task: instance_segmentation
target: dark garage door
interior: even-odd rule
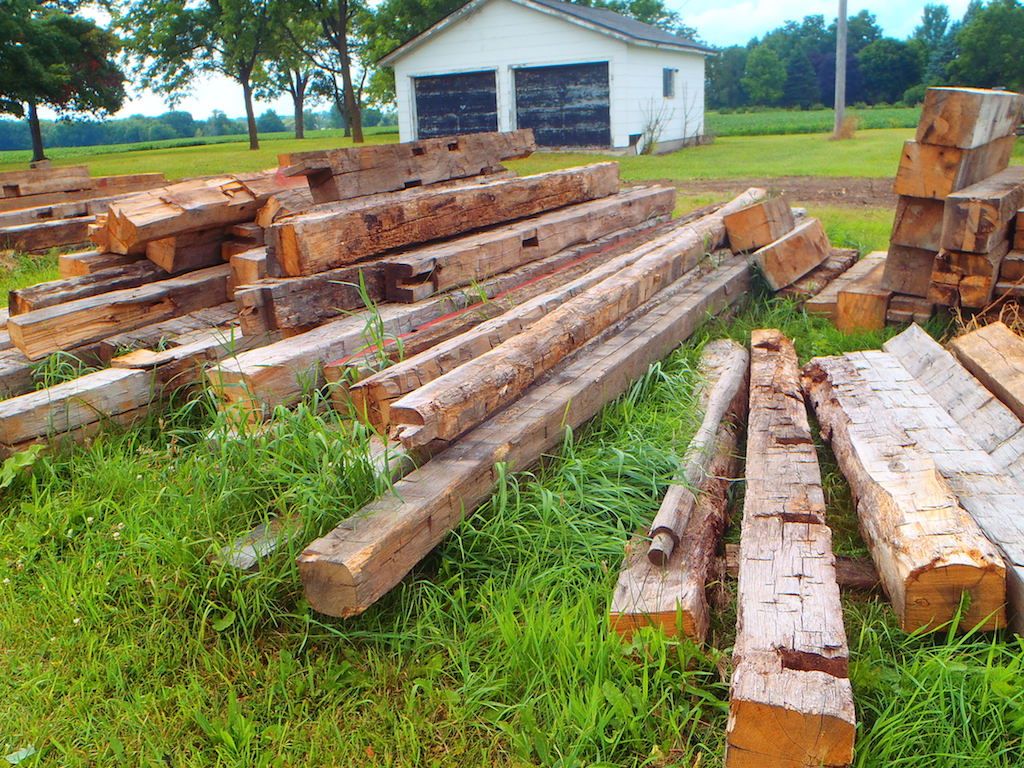
[[[497,131],[497,112],[495,71],[487,71],[415,78],[414,84],[417,121],[417,136],[421,139],[467,133]]]
[[[515,69],[517,128],[533,128],[537,144],[544,146],[611,146],[608,63],[599,63]]]

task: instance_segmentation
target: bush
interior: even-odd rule
[[[904,92],[902,100],[906,106],[917,106],[923,103],[927,87],[923,84],[919,84],[909,88]]]

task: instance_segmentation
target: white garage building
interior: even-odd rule
[[[672,149],[703,136],[705,59],[712,49],[610,11],[553,0],[473,0],[380,60],[394,69],[401,141],[462,133],[532,128],[541,146],[639,148],[653,135],[657,151]]]

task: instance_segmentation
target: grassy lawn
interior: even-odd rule
[[[707,339],[728,336],[746,342],[753,327],[778,326],[794,339],[801,358],[880,346],[886,334],[841,335],[828,323],[758,293],[729,323],[711,322],[534,471],[503,478],[495,496],[364,617],[343,621],[317,615],[303,600],[294,558],[303,545],[388,488],[367,462],[367,435],[311,402],[275,415],[271,431],[257,439],[211,444],[207,434],[224,426],[206,396],[180,402],[131,432],[104,434],[86,446],[50,451],[0,496],[0,645],[5,663],[0,682],[0,756],[31,746],[38,751],[20,765],[293,766],[707,766],[720,764],[727,709],[728,662],[735,618],[731,607],[716,609],[712,639],[705,649],[645,632],[628,646],[609,634],[606,615],[626,539],[654,515],[674,463],[696,427],[692,401],[695,361]],[[883,597],[843,596],[859,720],[857,766],[1004,767],[1024,765],[1024,647],[1003,634],[909,636],[899,631]],[[906,130],[881,130],[837,146],[815,136],[737,138],[665,158],[624,159],[626,178],[758,177],[806,172],[850,176],[860,152],[878,176],[891,175]],[[211,559],[221,546],[274,513],[301,520],[301,532],[255,574],[239,574]],[[869,249],[885,247],[892,211],[816,205],[834,243]],[[847,487],[826,447],[820,449],[830,516],[839,553],[863,554]],[[245,149],[219,146],[112,154],[104,164],[140,160],[161,171],[191,163],[224,171],[231,152],[250,159]],[[53,256],[19,262],[0,288],[37,281],[52,268]],[[595,160],[593,156],[540,155],[517,165],[531,171]],[[708,202],[683,186],[682,207]],[[788,163],[771,155],[787,146]],[[263,149],[269,165],[278,148]]]

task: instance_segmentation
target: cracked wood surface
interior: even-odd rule
[[[762,330],[752,333],[746,476],[737,603],[738,613],[726,741],[726,765],[730,768],[781,766],[796,768],[846,765],[852,761],[856,717],[848,674],[848,650],[819,468],[801,392],[795,351],[790,341],[777,330]]]
[[[958,337],[951,344],[952,351],[966,368],[991,392],[1020,419],[1024,420],[1024,340],[1001,322],[996,322]]]

